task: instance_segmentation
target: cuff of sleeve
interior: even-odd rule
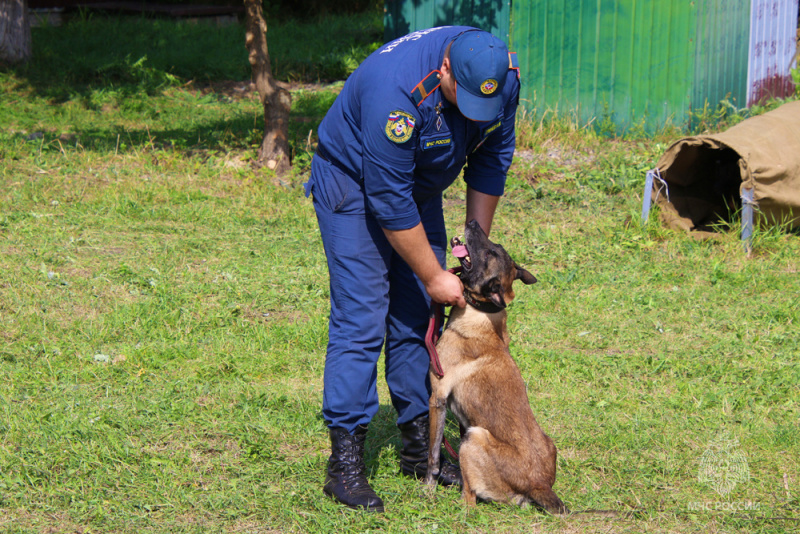
[[[504,188],[506,177],[505,175],[498,175],[494,176],[483,176],[479,177],[475,176],[465,176],[465,181],[469,187],[481,193],[496,196],[502,196],[504,192]]]
[[[421,220],[417,211],[412,211],[414,212],[403,214],[393,214],[392,216],[386,217],[376,216],[376,219],[381,227],[385,229],[394,231],[410,229],[414,227],[421,222]]]

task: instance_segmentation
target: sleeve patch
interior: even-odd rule
[[[399,144],[407,142],[411,138],[415,126],[416,120],[413,116],[405,112],[398,110],[390,112],[385,128],[385,132],[388,138],[392,141]]]
[[[490,135],[492,133],[498,129],[502,124],[502,120],[498,120],[497,122],[491,125],[484,130],[482,134],[482,139],[478,145],[473,150],[473,152],[477,151],[483,144]]]
[[[502,124],[502,120],[498,120],[498,121],[487,128],[483,131],[484,137],[485,137],[489,135],[499,128]]]

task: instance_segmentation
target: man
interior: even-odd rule
[[[331,309],[324,381],[323,414],[329,426],[332,449],[323,491],[349,507],[383,512],[383,503],[367,482],[363,458],[367,425],[378,410],[377,365],[382,346],[385,354],[385,374],[402,439],[401,470],[405,475],[422,477],[426,471],[428,439],[429,358],[424,343],[430,301],[465,307],[461,280],[444,269],[447,240],[442,207],[442,193],[463,170],[467,185],[466,222],[476,218],[488,235],[514,151],[519,84],[514,55],[509,53],[504,43],[489,33],[469,27],[441,27],[414,32],[379,48],[350,76],[319,128],[319,144],[305,192],[312,195],[330,272]],[[457,466],[443,463],[439,482],[446,485],[462,483]]]

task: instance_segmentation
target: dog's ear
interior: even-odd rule
[[[516,269],[516,275],[515,279],[520,280],[525,284],[528,285],[538,282],[535,276],[525,269],[521,267],[515,262],[514,265]]]

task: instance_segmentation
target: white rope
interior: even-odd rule
[[[669,195],[669,191],[667,182],[661,176],[658,166],[652,171],[654,179],[654,183],[657,183],[656,195],[655,199],[656,203],[662,192],[662,191],[666,193],[666,198],[668,203],[670,200]]]

